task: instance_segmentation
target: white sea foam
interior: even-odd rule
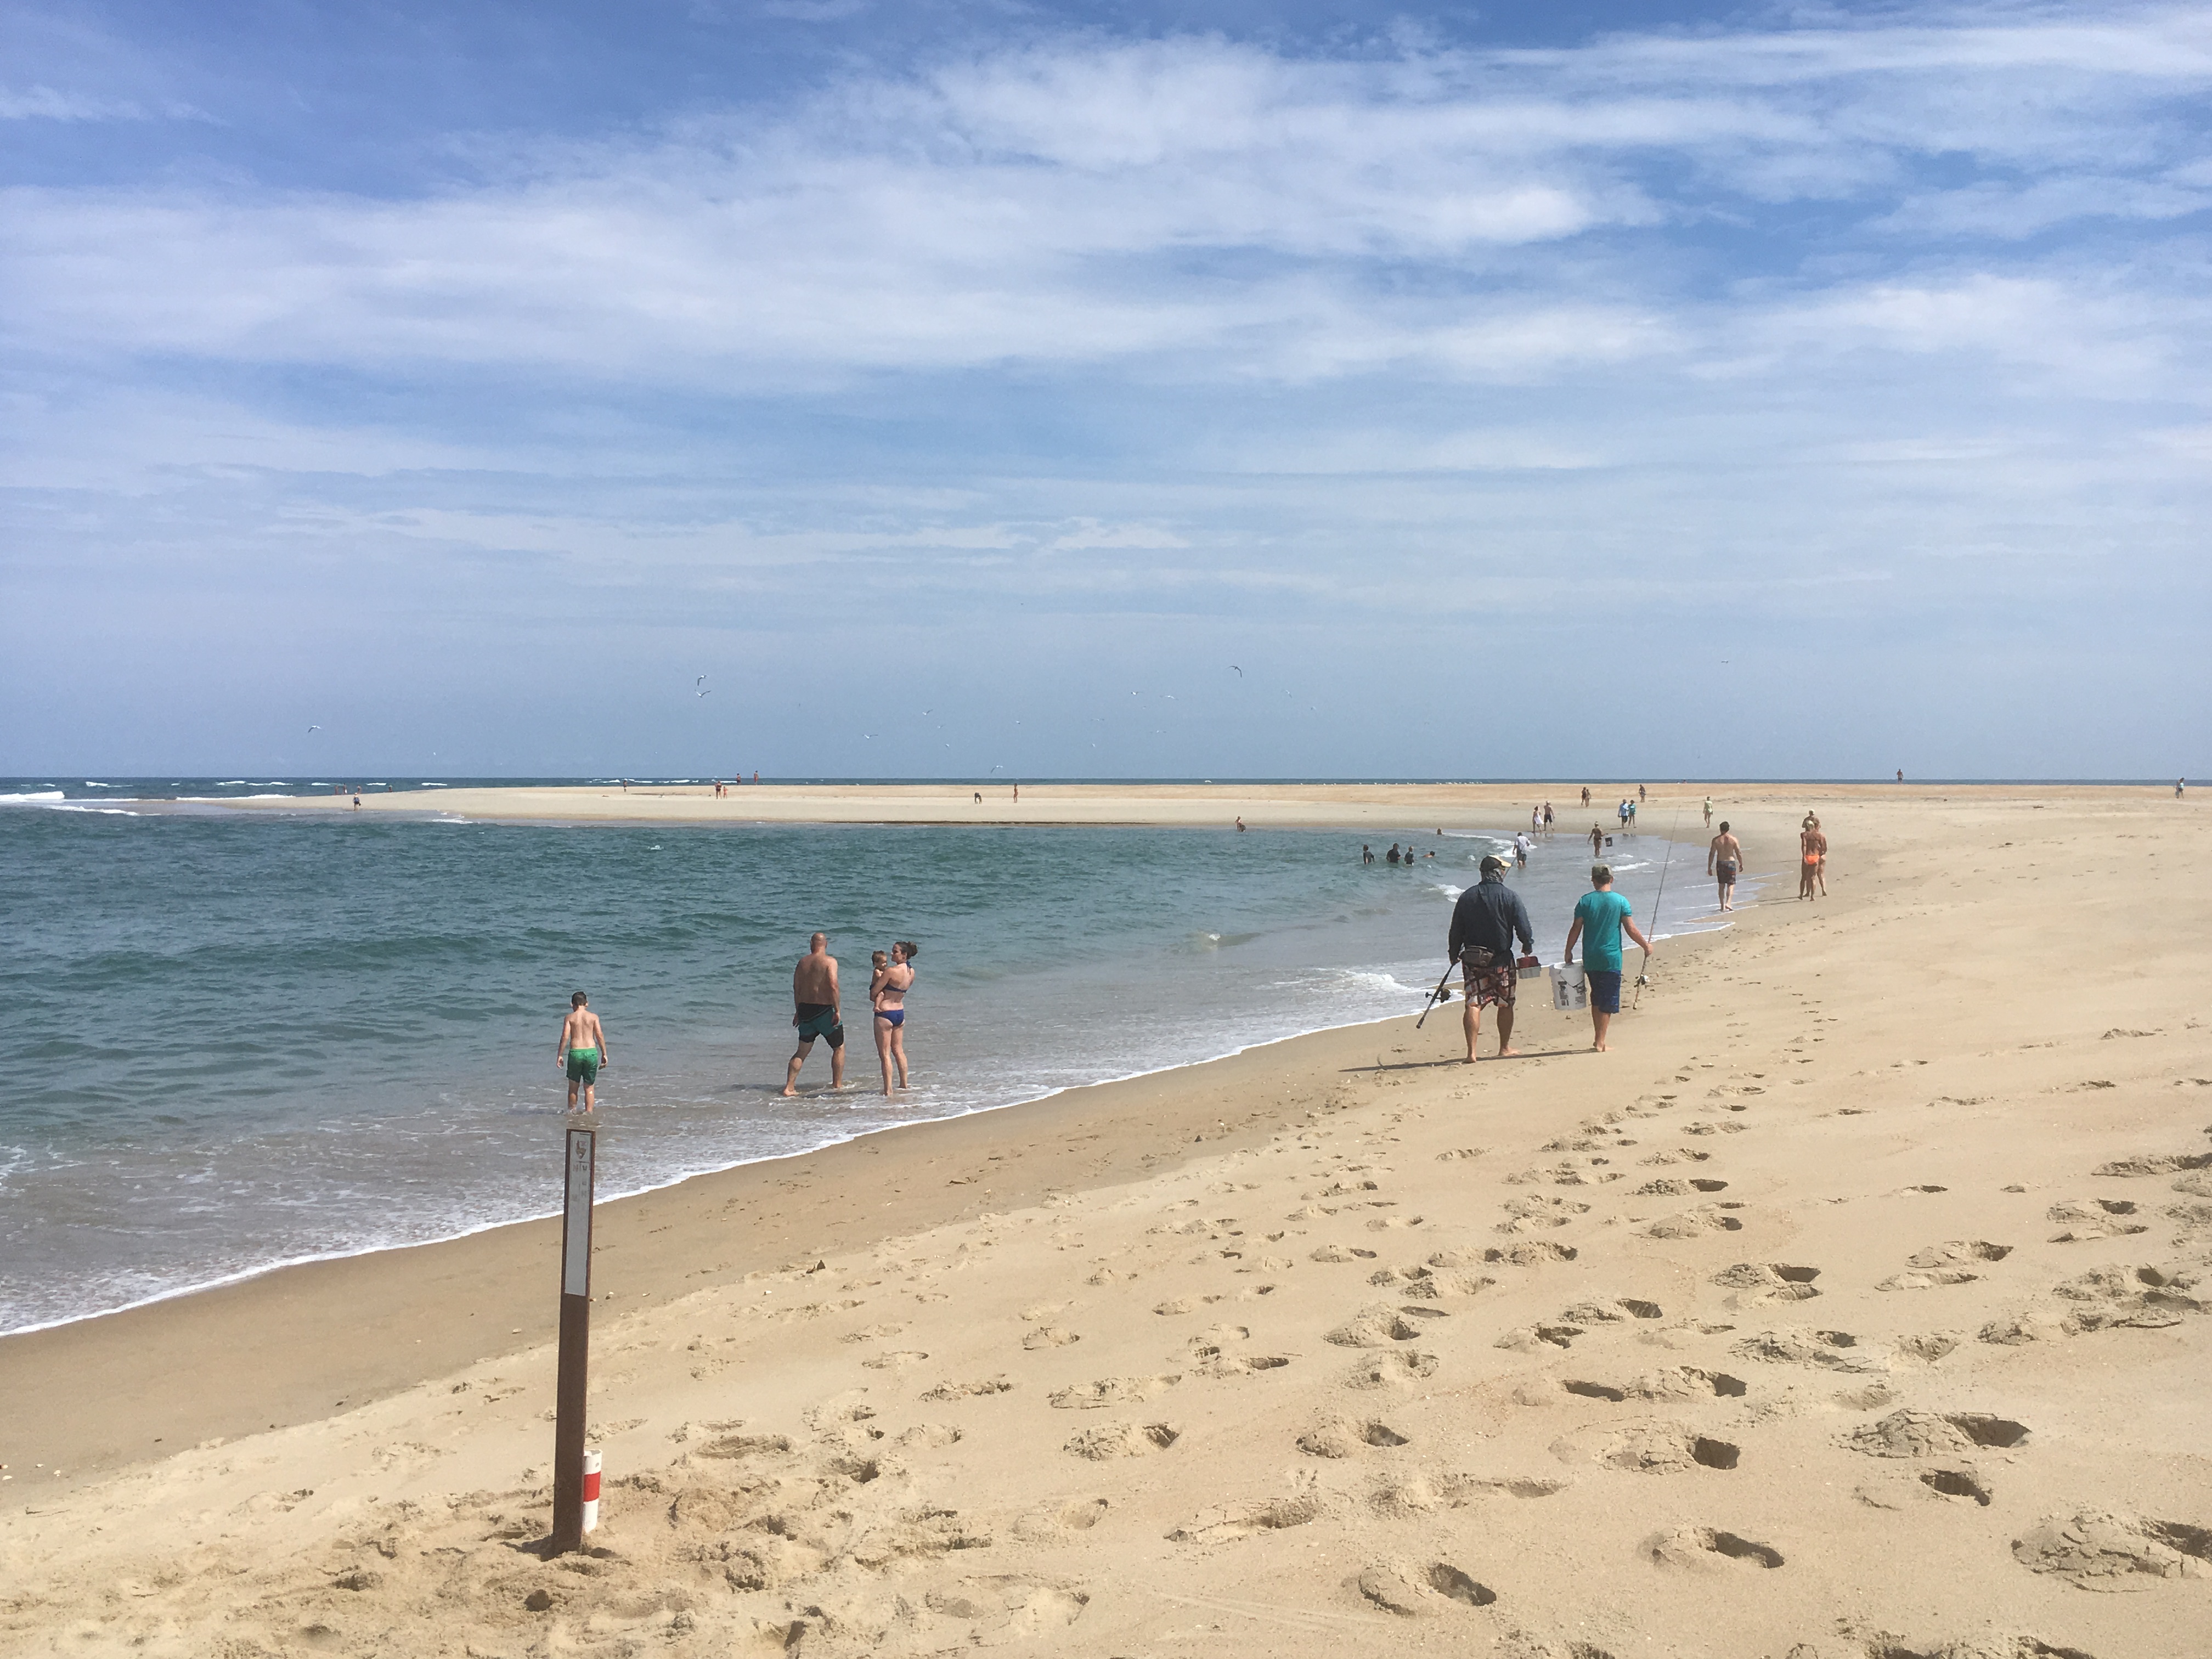
[[[137,817],[139,813],[118,807],[100,806],[86,804],[63,803],[52,805],[48,810],[62,811]]]
[[[15,793],[0,793],[0,804],[40,804],[61,801],[66,799],[64,792],[58,790],[45,792],[34,792]]]
[[[426,788],[444,788],[451,787],[445,783],[428,781],[424,781],[417,785],[418,787]]]
[[[124,787],[121,785],[87,780],[83,781],[86,787],[112,788]]]
[[[243,787],[247,781],[243,780],[227,780],[225,781],[217,781],[217,787]]]

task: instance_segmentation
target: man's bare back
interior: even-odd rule
[[[795,1008],[792,1022],[798,1030],[798,1046],[788,1064],[783,1092],[787,1097],[796,1094],[796,1080],[816,1038],[823,1036],[830,1043],[833,1087],[842,1087],[845,1055],[845,1035],[842,1019],[836,959],[829,953],[827,936],[818,932],[811,937],[809,954],[800,959],[793,974],[793,992]]]
[[[793,972],[793,990],[794,1003],[835,1004],[839,1000],[837,960],[824,949],[811,952],[800,959]]]

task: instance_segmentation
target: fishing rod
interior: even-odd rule
[[[1681,808],[1678,805],[1669,829],[1667,854],[1662,864],[1662,871],[1652,910],[1652,923],[1655,930],[1668,872],[1671,864],[1671,854],[1674,832],[1678,826]],[[1639,972],[1631,1008],[1632,1012],[1640,1004],[1641,991],[1649,982],[1650,948],[1648,945],[1644,949],[1643,971]]]
[[[1425,1018],[1426,1013],[1431,1011],[1445,991],[1454,964],[1449,964],[1444,975],[1431,994],[1417,1022],[1416,1030],[1419,1030]]]

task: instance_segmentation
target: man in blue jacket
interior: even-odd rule
[[[1494,855],[1481,859],[1480,883],[1462,894],[1454,908],[1448,939],[1448,959],[1462,966],[1464,983],[1463,1026],[1469,1063],[1476,1060],[1482,1007],[1498,1006],[1498,1057],[1515,1054],[1510,1044],[1517,977],[1514,945],[1516,935],[1526,952],[1534,953],[1532,926],[1522,899],[1504,882],[1504,863]]]

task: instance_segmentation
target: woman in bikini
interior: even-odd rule
[[[903,1047],[904,996],[912,988],[915,975],[910,961],[919,951],[913,942],[897,941],[889,954],[876,952],[868,994],[873,1011],[873,1032],[884,1076],[884,1095],[892,1095],[894,1068],[898,1088],[908,1086],[908,1067]]]

